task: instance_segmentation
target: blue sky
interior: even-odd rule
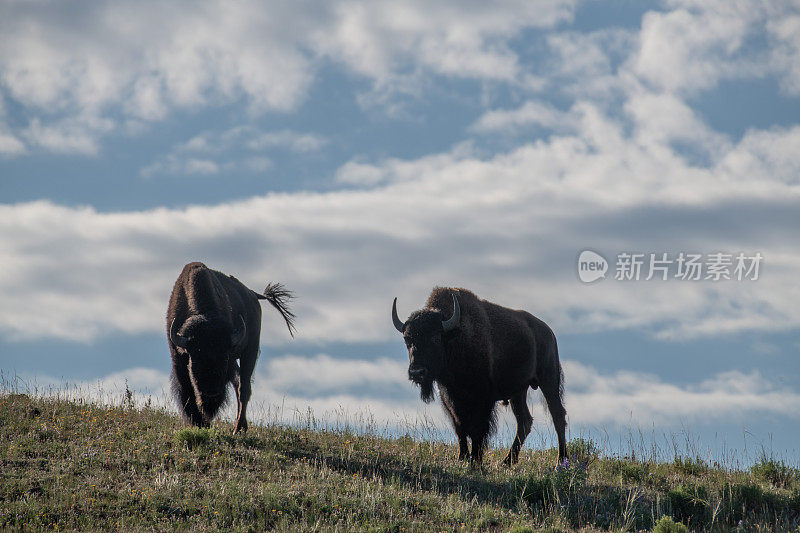
[[[197,260],[236,276],[258,291],[269,281],[281,281],[297,293],[298,336],[290,340],[276,314],[265,308],[261,358],[253,387],[257,403],[311,407],[321,420],[365,408],[389,426],[409,417],[428,416],[446,428],[438,407],[423,406],[405,375],[406,352],[388,317],[394,295],[403,315],[420,308],[433,285],[461,285],[494,302],[530,311],[554,327],[567,378],[567,405],[572,434],[615,435],[617,444],[635,427],[660,435],[690,431],[711,454],[729,448],[768,449],[796,463],[800,406],[800,284],[800,11],[793,2],[670,1],[649,3],[554,0],[539,2],[340,2],[320,5],[268,2],[79,3],[5,2],[0,12],[0,370],[35,383],[117,388],[127,380],[143,394],[159,393],[168,379],[169,359],[163,324],[169,292],[184,263]],[[614,280],[615,257],[622,252],[763,255],[758,280]],[[587,285],[577,279],[577,256],[589,248],[610,261],[609,277]],[[552,434],[535,392],[528,397],[543,435]]]

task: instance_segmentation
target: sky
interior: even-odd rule
[[[165,313],[172,285],[186,262],[202,261],[258,290],[279,281],[295,292],[298,334],[292,339],[275,311],[265,306],[251,417],[290,419],[311,409],[320,424],[365,417],[393,433],[428,423],[444,439],[454,440],[438,405],[424,406],[406,375],[408,354],[390,319],[393,297],[402,316],[422,307],[432,286],[459,286],[499,304],[528,311],[549,323],[557,335],[564,372],[570,437],[593,437],[618,454],[636,447],[747,461],[764,452],[796,465],[800,459],[800,90],[800,8],[795,1],[672,0],[657,2],[566,0],[475,2],[438,1],[224,2],[7,1],[0,4],[0,365],[5,386],[72,388],[96,395],[130,388],[170,405]],[[554,433],[537,392],[528,393],[536,427],[529,446],[553,445]],[[588,250],[605,276],[585,283],[578,257]],[[512,423],[511,413],[501,407],[499,446]],[[692,257],[701,270],[687,277],[684,260]]]

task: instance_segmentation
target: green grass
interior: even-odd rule
[[[524,448],[519,465],[509,469],[500,464],[506,450],[489,450],[482,470],[456,461],[456,447],[442,443],[320,429],[253,424],[246,435],[231,436],[232,425],[221,421],[211,429],[196,430],[166,411],[150,408],[135,408],[130,398],[112,406],[8,393],[0,395],[0,529],[117,530],[254,530],[485,531],[646,531],[676,532],[690,530],[747,531],[797,531],[800,526],[800,477],[797,470],[767,458],[746,471],[725,469],[696,459],[660,463],[605,456],[595,443],[580,439],[570,441],[571,464],[554,469],[556,451]]]

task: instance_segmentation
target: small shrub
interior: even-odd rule
[[[689,529],[683,524],[679,522],[675,522],[670,516],[663,516],[655,525],[652,533],[689,533]]]
[[[764,457],[750,468],[750,472],[755,478],[771,484],[780,488],[790,488],[794,480],[800,478],[797,470],[788,466],[781,461],[777,461],[773,459],[768,459]]]
[[[585,462],[576,462],[572,463],[568,460],[555,468],[552,477],[552,485],[559,495],[565,496],[584,487],[588,479],[588,469]]]
[[[551,478],[548,476],[538,478],[531,475],[526,481],[522,490],[521,497],[532,507],[546,504],[554,500],[555,495]]]
[[[567,452],[568,456],[572,462],[589,463],[598,458],[600,451],[597,445],[590,439],[577,438],[567,442]]]
[[[701,458],[690,458],[676,457],[673,463],[677,471],[684,474],[697,476],[703,474],[704,472],[708,471],[709,467]]]
[[[708,501],[708,491],[706,487],[702,485],[696,485],[689,483],[679,484],[677,488],[668,492],[668,497],[672,507],[673,517],[694,527],[697,528],[707,523],[710,509]]]
[[[721,492],[723,503],[722,515],[723,519],[732,524],[744,519],[750,515],[758,512],[765,508],[774,507],[779,506],[776,495],[765,492],[760,486],[749,483],[744,484],[740,483],[731,484],[726,483]]]
[[[632,483],[641,483],[647,479],[649,471],[648,465],[625,461],[620,461],[614,468],[614,472],[619,475],[622,480]]]
[[[176,434],[176,439],[179,443],[183,444],[190,450],[203,445],[209,442],[211,438],[211,430],[207,428],[185,428],[180,430]]]
[[[588,471],[585,464],[578,464],[572,465],[566,461],[553,470],[541,476],[531,476],[526,479],[522,488],[521,498],[534,508],[541,505],[547,505],[557,502],[563,504],[570,501],[579,492],[584,488],[588,479]]]

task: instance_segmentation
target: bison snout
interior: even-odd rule
[[[416,382],[420,382],[424,381],[428,373],[427,369],[423,368],[409,368],[408,373],[411,380]]]

